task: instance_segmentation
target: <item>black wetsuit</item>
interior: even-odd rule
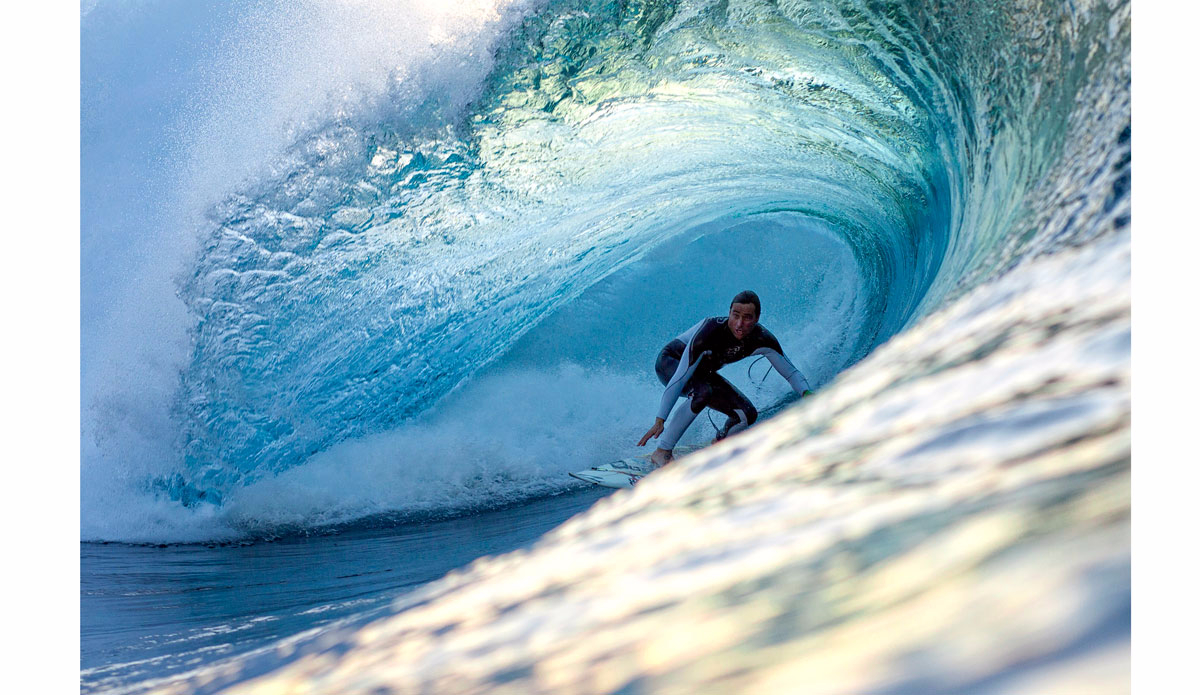
[[[660,381],[666,386],[657,417],[666,420],[678,398],[683,395],[689,397],[690,407],[677,410],[659,440],[658,448],[672,449],[699,412],[708,406],[727,416],[726,424],[718,433],[719,439],[752,425],[757,417],[757,411],[747,397],[716,372],[720,367],[753,355],[764,355],[798,394],[810,389],[808,383],[784,354],[777,339],[761,325],[757,325],[740,341],[727,326],[728,317],[714,317],[703,320],[667,344],[657,358],[655,369]]]

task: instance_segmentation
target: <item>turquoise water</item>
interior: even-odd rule
[[[440,9],[418,5],[303,3],[93,5],[83,15],[83,366],[81,540],[160,543],[256,540],[381,523],[421,522],[561,496],[578,488],[565,472],[630,453],[659,397],[651,361],[663,343],[750,286],[763,298],[763,320],[814,385],[827,388],[881,345],[917,329],[924,319],[1039,259],[1128,238],[1130,221],[1129,5],[1121,2],[499,2]],[[731,375],[762,407],[786,399],[787,386],[759,368]],[[965,412],[984,405],[962,392],[949,397]],[[1128,265],[1117,261],[1110,280],[1126,282]],[[1027,304],[1016,295],[1007,311],[1019,316]],[[685,442],[705,439],[703,418]],[[148,56],[171,71],[141,68]]]
[[[143,539],[244,534],[248,527],[314,523],[377,512],[450,510],[562,491],[562,457],[583,439],[626,439],[643,424],[636,405],[653,397],[645,366],[665,337],[722,308],[723,297],[751,284],[765,297],[764,322],[782,335],[796,363],[822,383],[933,308],[1028,258],[1119,230],[1128,223],[1128,37],[1123,10],[1044,3],[1040,11],[1002,12],[986,3],[954,5],[639,3],[501,5],[495,15],[437,15],[426,37],[402,10],[332,6],[310,15],[269,4],[209,12],[193,35],[225,29],[221,50],[189,56],[202,88],[174,113],[165,141],[190,189],[161,197],[204,218],[152,232],[89,234],[88,213],[107,221],[86,194],[84,242],[107,248],[151,246],[142,282],[170,276],[153,312],[123,318],[120,302],[85,314],[84,539]],[[522,390],[533,394],[564,361],[581,368],[595,388],[572,376],[560,377],[577,401],[612,400],[622,412],[601,426],[562,419],[563,403],[531,416],[546,438],[516,453],[488,442],[522,425],[494,421],[478,447],[411,442],[406,467],[441,469],[409,496],[367,501],[355,489],[333,494],[299,517],[257,507],[230,512],[256,483],[340,454],[339,446],[402,431],[420,439],[443,414],[445,396],[508,374],[504,360],[526,340],[545,346]],[[288,40],[340,39],[369,21],[379,26],[332,68],[286,54]],[[100,5],[84,18],[85,58],[113,50],[101,42],[117,16],[149,23],[178,11],[151,4],[143,13]],[[666,271],[698,236],[707,249],[668,280],[603,296],[601,288]],[[637,337],[582,356],[590,331]],[[261,111],[242,121],[252,86],[267,78]],[[305,79],[332,92],[319,98],[284,92]],[[476,420],[489,420],[500,404],[476,398]],[[226,150],[251,138],[260,144],[238,159]],[[140,357],[142,369],[132,380],[118,361]],[[228,194],[208,181],[238,172]],[[383,49],[408,30],[412,48]],[[85,137],[92,88],[85,62]],[[1046,179],[1068,180],[1079,190],[1055,191]],[[811,249],[805,238],[833,238],[837,243]],[[277,116],[279,99],[293,107],[291,121]],[[85,165],[107,162],[85,145]],[[315,27],[323,11],[343,25]],[[616,358],[621,364],[598,376],[595,366]],[[138,509],[129,520],[113,518],[115,508]],[[84,267],[85,284],[107,269]],[[459,442],[462,434],[446,429],[437,438]],[[543,327],[556,319],[558,342]],[[622,308],[639,303],[635,320]]]

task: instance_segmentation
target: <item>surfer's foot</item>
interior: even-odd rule
[[[660,449],[656,449],[650,457],[651,462],[659,466],[665,465],[673,459],[673,454],[671,450]]]

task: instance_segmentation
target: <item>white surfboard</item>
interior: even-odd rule
[[[591,468],[594,470],[627,473],[632,475],[643,476],[659,468],[645,457],[640,456],[622,459],[598,465]]]
[[[642,476],[622,472],[591,469],[589,470],[569,473],[572,477],[604,487],[613,488],[632,488]]]
[[[659,467],[650,461],[648,456],[642,455],[613,461],[594,466],[589,470],[569,473],[572,477],[605,487],[616,488],[626,488],[633,487],[641,478],[657,469]]]
[[[614,488],[627,488],[632,487],[642,478],[660,467],[650,461],[649,453],[596,465],[589,470],[569,473],[572,477],[605,487]],[[700,449],[703,445],[686,445],[675,449],[676,458]]]

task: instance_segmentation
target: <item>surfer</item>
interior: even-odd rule
[[[739,293],[732,300],[727,317],[706,318],[667,344],[659,354],[655,366],[656,375],[666,388],[661,400],[655,423],[645,434],[637,446],[644,446],[651,438],[659,438],[658,445],[650,459],[661,466],[672,459],[675,445],[700,412],[707,406],[727,416],[726,424],[718,432],[714,442],[746,429],[757,420],[757,411],[747,397],[716,372],[725,365],[755,355],[763,355],[801,397],[811,392],[805,378],[784,354],[777,339],[758,322],[761,308],[759,296],[748,290]],[[688,406],[672,410],[680,396],[688,396]]]

